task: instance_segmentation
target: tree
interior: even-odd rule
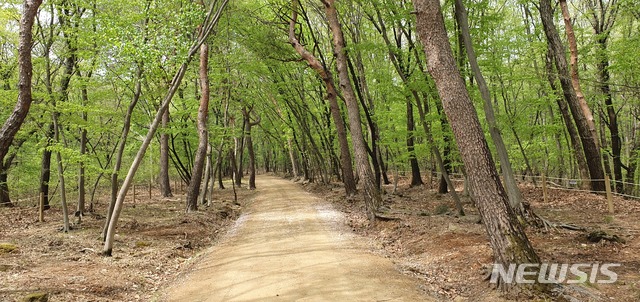
[[[4,164],[4,161],[15,136],[25,119],[29,111],[32,101],[32,62],[31,58],[32,40],[32,29],[38,9],[42,2],[41,0],[25,0],[23,3],[23,13],[20,21],[19,32],[18,61],[18,71],[19,75],[18,86],[19,92],[18,99],[13,111],[0,130],[0,163]],[[0,204],[5,206],[10,204],[10,200],[0,200]],[[0,171],[0,175],[7,172]]]
[[[112,211],[106,233],[105,244],[103,250],[103,255],[107,256],[111,256],[113,248],[113,242],[115,235],[115,230],[125,197],[147,149],[157,130],[161,120],[180,84],[187,70],[189,64],[201,46],[206,40],[216,26],[224,9],[228,3],[228,0],[216,0],[212,1],[202,24],[202,29],[193,44],[189,49],[183,62],[174,76],[169,89],[163,99],[159,109],[149,127],[149,130],[129,169],[129,170],[118,193],[117,198]]]
[[[496,263],[506,265],[513,263],[538,263],[539,259],[532,247],[513,210],[509,204],[507,195],[501,184],[477,115],[456,64],[446,32],[439,0],[413,0],[417,21],[417,31],[426,53],[428,70],[434,80],[459,148],[471,188],[472,195],[485,226]],[[508,284],[502,284],[501,288],[509,288]]]
[[[290,43],[293,47],[312,69],[314,69],[321,78],[325,86],[330,107],[330,111],[332,119],[336,128],[340,151],[340,159],[342,174],[342,179],[345,186],[346,195],[351,196],[355,194],[356,190],[356,184],[352,167],[351,155],[349,149],[345,124],[342,117],[337,99],[338,97],[332,74],[313,54],[307,51],[298,40],[295,33],[295,28],[297,20],[299,4],[299,0],[293,0],[292,17],[290,22],[288,35]],[[290,140],[288,142],[293,171],[297,174],[297,168],[295,162]]]
[[[539,9],[544,30],[549,46],[552,51],[561,86],[565,100],[570,110],[576,125],[577,131],[580,137],[591,180],[591,189],[595,191],[604,191],[604,173],[602,168],[600,151],[595,138],[590,130],[589,122],[579,101],[573,86],[571,80],[565,55],[565,51],[553,20],[553,12],[550,0],[540,0]]]
[[[354,92],[348,72],[346,46],[334,0],[323,0],[326,16],[333,36],[332,38],[339,79],[339,85],[341,89],[347,109],[356,165],[359,176],[364,188],[364,195],[367,214],[370,221],[374,221],[376,212],[381,203],[381,196],[372,171],[369,160],[366,145],[363,134],[360,117],[360,111],[355,93]]]
[[[503,176],[505,186],[508,194],[510,205],[519,216],[523,210],[522,201],[522,195],[517,185],[507,150],[497,123],[492,103],[490,91],[478,64],[469,29],[467,12],[462,0],[455,0],[455,14],[460,30],[467,56],[473,75],[478,85],[483,101],[486,120],[489,127],[489,132],[496,148]]]
[[[207,128],[209,109],[209,105],[210,93],[208,69],[209,55],[209,48],[206,42],[200,46],[200,64],[199,71],[201,91],[201,97],[198,111],[197,124],[199,142],[195,158],[187,193],[186,204],[186,212],[197,211],[197,199],[200,189],[206,156],[209,143],[208,139],[209,135]]]

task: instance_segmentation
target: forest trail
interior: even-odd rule
[[[425,301],[432,300],[420,293],[416,282],[398,272],[389,260],[366,252],[365,243],[344,227],[342,214],[334,210],[328,203],[305,191],[290,181],[271,176],[260,176],[257,181],[258,191],[226,238],[218,245],[211,249],[194,265],[194,269],[170,288],[166,297],[168,301]]]

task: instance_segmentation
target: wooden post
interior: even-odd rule
[[[608,205],[608,209],[610,214],[614,214],[613,199],[610,182],[609,176],[605,174],[605,184],[607,201]]]
[[[135,205],[136,195],[136,185],[133,185],[133,202]]]
[[[547,200],[548,202],[547,195],[548,197],[547,190],[546,174],[542,172],[542,181],[543,196],[543,200],[546,204]]]
[[[151,182],[149,182],[148,187],[148,191],[149,199],[153,198],[152,197],[152,186]]]
[[[44,222],[44,192],[41,192],[39,198],[39,222]]]

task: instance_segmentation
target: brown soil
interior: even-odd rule
[[[106,210],[108,194],[98,199],[95,213],[84,216],[81,223],[73,225],[72,231],[67,234],[61,233],[62,215],[57,203],[45,213],[45,223],[38,222],[37,208],[34,201],[19,202],[14,208],[0,208],[0,243],[8,243],[18,248],[9,252],[0,252],[0,301],[20,301],[29,294],[36,292],[49,293],[49,301],[148,301],[157,299],[160,290],[177,278],[199,252],[214,244],[236,218],[241,207],[233,204],[233,193],[231,189],[215,191],[212,207],[201,207],[199,212],[185,215],[183,201],[185,196],[177,194],[172,198],[162,198],[155,189],[150,199],[145,186],[144,192],[137,192],[135,204],[128,198],[120,219],[114,244],[113,257],[101,257],[102,244],[100,236]],[[239,201],[247,200],[254,192],[244,189],[238,189]],[[69,205],[75,206],[75,200]]]
[[[306,189],[319,195],[330,201],[346,214],[348,224],[354,232],[368,240],[372,251],[392,260],[399,270],[418,279],[428,295],[443,301],[519,301],[533,299],[525,296],[507,298],[499,294],[485,279],[493,259],[485,230],[468,198],[464,199],[467,216],[456,217],[454,204],[450,196],[435,193],[435,184],[409,188],[407,179],[403,179],[400,183],[396,194],[384,194],[385,207],[389,208],[387,215],[399,219],[387,221],[378,221],[373,227],[369,227],[361,200],[345,201],[342,187],[337,184],[326,185],[312,184],[305,185]],[[527,234],[542,261],[550,263],[619,263],[623,265],[614,269],[618,276],[618,282],[611,284],[584,284],[570,288],[572,295],[580,301],[640,301],[640,242],[638,235],[640,228],[640,200],[614,199],[616,215],[608,215],[605,197],[600,195],[551,189],[548,202],[543,202],[542,189],[524,185],[521,190],[534,211],[550,221],[572,224],[587,228],[587,232],[558,229],[545,230],[528,228]],[[600,230],[620,236],[626,243],[599,242],[593,243],[587,240],[587,233],[594,230]],[[391,193],[393,188],[390,184],[384,188]]]
[[[113,257],[99,256],[102,246],[99,236],[104,219],[106,195],[98,201],[95,215],[88,215],[68,234],[61,233],[61,213],[57,206],[46,212],[46,223],[37,223],[37,211],[34,203],[22,202],[16,208],[0,208],[0,301],[19,301],[31,293],[48,292],[51,301],[150,301],[174,298],[192,300],[200,278],[214,280],[213,266],[217,265],[233,275],[228,284],[226,300],[240,300],[251,297],[261,300],[322,299],[328,297],[367,301],[367,286],[391,289],[380,296],[401,301],[423,300],[431,297],[441,301],[523,301],[527,297],[508,299],[500,295],[484,278],[493,259],[483,226],[477,222],[479,216],[468,202],[465,206],[467,217],[455,217],[451,197],[435,193],[430,185],[409,189],[406,181],[401,181],[397,193],[384,195],[388,215],[398,220],[380,221],[373,227],[368,226],[361,200],[344,200],[341,185],[304,184],[305,188],[322,199],[300,192],[296,184],[271,177],[259,177],[257,192],[242,189],[238,191],[244,214],[232,228],[240,207],[231,204],[232,190],[216,190],[213,206],[194,214],[184,214],[181,194],[169,200],[159,197],[157,192],[150,198],[139,192],[135,204],[128,200],[120,221]],[[585,232],[560,229],[546,230],[527,229],[528,236],[544,262],[575,263],[614,262],[623,264],[614,270],[619,275],[617,283],[580,285],[581,301],[640,301],[640,262],[638,233],[640,221],[640,201],[615,198],[616,215],[607,215],[605,197],[569,191],[552,190],[548,202],[543,204],[541,189],[525,186],[521,189],[535,212],[552,221],[568,223],[621,236],[625,243],[589,242]],[[414,298],[416,285],[427,295]],[[336,259],[333,263],[314,260],[324,257]],[[220,244],[216,244],[228,229],[232,230]],[[394,272],[393,266],[413,280]],[[315,276],[323,281],[324,286],[317,286]],[[179,287],[191,283],[191,291]],[[216,296],[199,297],[216,301]]]
[[[263,176],[258,179],[256,194],[227,238],[194,264],[193,269],[183,280],[170,289],[167,297],[169,301],[373,301],[430,301],[429,297],[422,295],[415,280],[399,273],[388,259],[368,253],[362,238],[353,235],[344,225],[344,216],[332,208],[328,202],[306,192],[292,182],[272,176]]]

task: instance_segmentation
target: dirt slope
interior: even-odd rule
[[[368,253],[363,242],[343,228],[343,217],[326,202],[303,190],[295,184],[277,177],[263,176],[258,179],[256,196],[227,238],[219,245],[213,248],[194,265],[194,269],[169,289],[166,297],[167,301],[426,301],[431,300],[420,293],[416,283],[396,270],[389,260]]]

